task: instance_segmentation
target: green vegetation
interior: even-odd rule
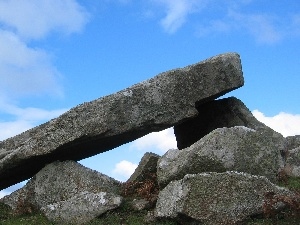
[[[295,177],[291,177],[287,179],[285,183],[282,184],[282,186],[284,186],[292,190],[297,191],[300,193],[300,178]]]
[[[151,200],[157,193],[156,184],[152,183],[149,179],[146,186],[140,183],[136,184],[127,184],[124,189],[126,194],[123,193],[125,200],[123,204],[117,210],[110,211],[91,221],[91,222],[86,225],[138,225],[146,224],[153,225],[176,225],[180,223],[171,220],[150,222],[146,223],[145,219],[147,216],[147,210],[136,211],[132,209],[130,203],[134,198],[141,197],[146,197]],[[249,225],[300,225],[300,194],[299,195],[299,199],[290,199],[281,197],[274,199],[271,203],[276,203],[276,200],[284,200],[288,206],[286,210],[280,213],[273,211],[273,208],[265,207],[265,215],[261,215],[255,218],[250,219],[244,224]],[[58,225],[58,224],[51,222],[39,212],[34,212],[30,214],[20,215],[14,215],[8,206],[0,202],[0,225]],[[300,178],[288,178],[284,183],[285,186],[296,192],[300,193]],[[155,190],[154,196],[150,194],[149,190]],[[137,191],[134,194],[134,189]]]
[[[110,211],[97,218],[93,220],[86,225],[140,225],[145,224],[145,218],[147,214],[147,210],[138,211],[134,211],[129,205],[129,201],[125,201],[121,207],[113,211]],[[11,209],[7,206],[0,202],[0,225],[59,225],[56,223],[50,222],[47,218],[40,213],[39,212],[35,212],[31,214],[23,215],[13,215]],[[176,225],[177,223],[173,221],[158,221],[154,222],[148,222],[149,225],[153,224],[158,225]]]

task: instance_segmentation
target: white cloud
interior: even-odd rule
[[[46,110],[32,107],[22,108],[19,107],[13,102],[20,97],[39,96],[45,94],[59,97],[63,97],[63,90],[61,82],[62,76],[55,66],[52,61],[51,54],[43,49],[31,46],[31,40],[37,40],[45,37],[52,32],[59,32],[64,34],[68,34],[81,31],[88,20],[89,14],[74,0],[32,0],[24,1],[12,0],[8,1],[4,0],[0,0],[0,86],[0,111],[5,117],[11,119],[4,121],[0,121],[0,139],[4,139],[13,136],[50,119],[57,116],[67,109],[51,110]]]
[[[6,31],[0,30],[0,95],[16,97],[33,94],[49,93],[58,96],[63,96],[62,88],[59,81],[61,75],[51,63],[49,55],[44,50],[30,48],[13,33]]]
[[[3,100],[0,99],[0,112],[3,112],[11,115],[16,117],[18,120],[35,121],[49,120],[67,111],[68,110],[67,108],[55,110],[48,110],[30,107],[25,108],[21,108],[14,105],[8,103]]]
[[[173,33],[175,32],[186,22],[188,15],[197,12],[205,6],[207,1],[205,0],[155,0],[153,1],[161,5],[165,8],[166,12],[166,16],[161,20],[161,24],[165,30],[165,31],[169,33]]]
[[[177,144],[176,139],[174,134],[174,130],[173,128],[169,128],[159,132],[153,132],[140,138],[136,140],[130,145],[130,149],[135,149],[141,151],[148,152],[146,151],[160,153],[164,153],[170,149],[177,148]]]
[[[260,43],[266,43],[271,44],[275,43],[279,41],[283,38],[283,36],[281,28],[278,23],[276,23],[277,18],[275,17],[270,16],[266,14],[245,14],[232,11],[230,11],[229,14],[229,20],[233,20],[234,24],[233,25],[246,30],[247,31]]]
[[[300,35],[300,14],[294,14],[290,13],[285,15],[280,14],[276,14],[268,10],[268,8],[258,11],[244,11],[254,1],[250,0],[243,1],[219,1],[217,5],[214,1],[208,1],[209,5],[206,8],[209,13],[209,18],[200,18],[196,31],[197,36],[201,37],[216,34],[233,32],[237,32],[248,35],[255,39],[256,42],[262,44],[275,44],[286,38],[297,37]],[[210,6],[216,6],[214,7],[208,7]]]
[[[6,102],[0,98],[0,113],[4,113],[14,117],[14,121],[8,121],[2,122],[0,119],[0,141],[10,137],[14,136],[35,126],[56,117],[68,110],[66,109],[50,110],[46,110],[42,109],[29,107],[27,108],[21,108]]]
[[[0,141],[12,137],[29,129],[33,127],[33,126],[30,122],[26,121],[12,121],[10,122],[0,122]]]
[[[133,173],[137,167],[138,165],[128,161],[124,160],[121,161],[115,165],[115,167],[113,171],[113,174],[116,175],[116,179],[118,179],[122,181],[126,181]]]
[[[261,112],[258,110],[254,110],[252,113],[258,120],[270,127],[274,130],[280,133],[284,136],[289,136],[300,135],[300,114],[295,114],[295,115],[282,112],[274,116],[270,117],[266,116]]]
[[[61,85],[61,75],[53,64],[49,53],[44,50],[34,47],[29,47],[28,43],[33,39],[37,40],[45,37],[52,32],[59,32],[64,34],[68,34],[81,31],[88,20],[89,16],[85,9],[74,0],[29,0],[25,1],[11,0],[10,1],[0,0],[0,75],[0,97],[3,96],[17,97],[26,95],[49,94],[60,96],[64,95]]]
[[[50,31],[60,31],[66,34],[80,31],[88,20],[88,13],[74,0],[25,0],[27,1],[12,0],[8,1],[4,0],[0,0],[0,23],[4,24],[8,27],[16,31],[17,34],[23,37],[31,39],[37,39],[45,37]]]
[[[53,110],[49,110],[49,111],[41,109],[33,108],[29,108],[28,110],[26,109],[21,109],[19,110],[24,111],[24,116],[19,117],[13,121],[9,121],[1,122],[0,120],[0,141],[14,136],[34,127],[42,123],[47,121],[60,115],[67,110],[65,109]]]

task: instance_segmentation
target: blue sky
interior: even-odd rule
[[[235,96],[242,100],[257,118],[285,136],[300,134],[300,107],[299,103],[300,91],[300,2],[293,0],[280,1],[262,0],[105,0],[100,1],[88,0],[29,0],[25,1],[9,0],[0,0],[0,141],[8,138],[57,116],[74,106],[115,92],[152,77],[161,72],[195,63],[215,55],[226,52],[238,52],[241,56],[245,82],[245,86],[226,95]],[[84,165],[120,180],[126,180],[146,151],[151,151],[161,155],[169,149],[176,147],[173,131],[169,129],[143,138],[108,152],[80,161]],[[8,194],[22,184],[3,190],[0,195]]]

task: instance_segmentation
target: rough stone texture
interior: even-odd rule
[[[128,182],[139,182],[143,181],[153,174],[156,174],[157,170],[157,162],[160,157],[160,156],[154,153],[150,153],[148,152],[146,153],[145,153],[140,162],[134,173],[133,173],[127,181]]]
[[[294,196],[288,190],[277,186],[273,184],[267,179],[261,176],[256,176],[244,173],[233,172],[217,173],[211,173],[206,173],[190,175],[186,175],[182,180],[173,181],[160,192],[158,198],[155,211],[156,217],[163,218],[174,218],[180,220],[184,218],[185,224],[189,224],[187,221],[194,221],[190,224],[216,225],[216,224],[229,225],[233,225],[245,220],[248,216],[262,214],[262,207],[264,200],[264,195],[268,192],[273,192],[278,195]]]
[[[22,204],[24,205],[33,206],[38,209],[45,207],[48,205],[67,200],[76,196],[80,193],[87,192],[97,194],[101,192],[105,192],[118,194],[120,191],[121,183],[103,174],[85,167],[76,162],[70,161],[61,162],[57,161],[48,165],[38,173],[22,188],[5,197],[0,200],[15,210]]]
[[[289,176],[296,177],[300,177],[300,147],[293,149],[288,151],[285,163],[284,169],[285,173]]]
[[[286,137],[286,150],[290,150],[294,149],[298,147],[300,147],[300,135],[296,135],[294,136],[290,136]]]
[[[122,197],[119,196],[112,193],[103,192],[95,193],[85,192],[81,192],[70,198],[64,201],[62,201],[42,207],[41,210],[49,220],[53,221],[60,224],[85,224],[95,218],[108,211],[119,207],[122,202]]]
[[[108,150],[134,140],[150,132],[162,130],[180,123],[189,118],[196,116],[198,112],[195,107],[220,96],[239,87],[244,83],[239,55],[234,52],[217,56],[193,65],[159,74],[155,77],[113,94],[75,107],[57,118],[14,137],[0,142],[0,189],[4,188],[31,177],[47,164],[57,160],[79,160]]]
[[[252,114],[250,110],[246,107],[242,101],[234,97],[230,97],[228,98],[211,101],[204,104],[197,108],[199,113],[197,117],[188,120],[181,124],[174,126],[174,132],[176,137],[178,150],[179,149],[187,148],[197,141],[212,131],[218,128],[226,127],[243,126],[257,130],[265,129],[270,132],[276,132],[264,124],[258,121]]]
[[[283,168],[283,160],[281,156],[280,151],[284,149],[284,144],[285,140],[283,136],[277,133],[273,133],[273,136],[264,135],[263,131],[261,132],[245,127],[237,126],[230,128],[219,128],[213,131],[189,147],[181,150],[175,149],[170,150],[161,157],[158,162],[157,178],[160,188],[164,187],[171,181],[181,179],[187,174],[191,174],[205,172],[221,172],[233,170],[241,172],[246,172],[255,175],[260,175],[265,176],[275,183],[279,168]]]
[[[144,199],[134,199],[131,204],[132,208],[137,211],[145,210],[146,209],[150,208],[151,205],[150,202]]]

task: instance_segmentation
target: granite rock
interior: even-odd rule
[[[219,55],[187,67],[162,73],[148,80],[132,86],[116,93],[76,106],[57,118],[9,139],[0,142],[0,190],[31,177],[48,164],[57,160],[80,160],[114,148],[123,144],[127,143],[154,131],[159,131],[171,127],[199,114],[195,107],[219,97],[224,94],[242,86],[244,82],[240,58],[237,53],[228,53]]]

